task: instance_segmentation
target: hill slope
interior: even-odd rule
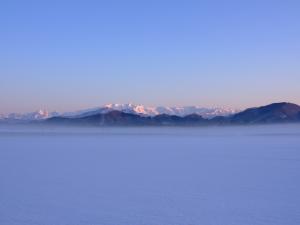
[[[296,122],[300,121],[300,106],[295,104],[283,102],[279,103],[275,103],[265,106],[255,108],[251,108],[247,109],[246,110],[236,114],[231,117],[231,123],[249,124],[258,123],[273,123],[292,122]]]

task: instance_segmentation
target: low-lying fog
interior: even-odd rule
[[[218,127],[194,128],[70,128],[11,126],[0,126],[0,225],[7,225],[207,225],[300,225],[300,125],[273,125],[265,126]]]

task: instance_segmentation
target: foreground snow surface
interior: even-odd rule
[[[0,225],[7,225],[266,225],[300,225],[300,126],[292,125],[280,126],[221,127],[211,128],[104,128],[93,129],[83,128],[50,128],[0,127]]]

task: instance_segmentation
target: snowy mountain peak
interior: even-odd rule
[[[19,120],[26,121],[37,120],[41,120],[49,118],[60,114],[56,112],[51,112],[50,114],[47,110],[43,110],[41,109],[34,112],[26,113],[11,113],[6,115],[2,115],[1,114],[0,119],[5,120]]]
[[[226,116],[239,112],[240,110],[233,109],[229,108],[217,108],[219,107],[212,108],[208,108],[196,106],[173,107],[157,106],[159,107],[149,107],[139,104],[125,103],[127,104],[110,103],[98,108],[98,112],[117,110],[124,112],[147,116],[155,116],[160,114],[164,114],[181,116],[185,116],[191,114],[197,114],[202,116],[205,118],[211,118],[217,116]]]
[[[154,107],[145,107],[144,105],[138,104],[137,105],[132,103],[120,104],[114,104],[110,103],[103,106],[104,108],[112,110],[117,110],[129,113],[133,113],[137,114],[153,116],[158,114]]]
[[[208,108],[196,106],[170,107],[161,106],[155,107],[150,107],[139,104],[128,103],[124,104],[116,103],[110,103],[99,107],[82,110],[71,112],[62,113],[54,112],[50,112],[41,109],[34,112],[21,114],[19,113],[13,113],[6,115],[0,116],[0,119],[13,120],[22,120],[26,121],[35,120],[41,120],[56,116],[59,116],[73,118],[89,116],[102,113],[106,113],[115,110],[121,111],[127,113],[131,113],[143,116],[155,116],[161,114],[175,115],[180,116],[184,116],[192,114],[196,114],[201,116],[205,118],[212,118],[216,116],[227,116],[239,112],[240,110],[233,109],[229,108],[217,108],[219,107],[212,108]]]

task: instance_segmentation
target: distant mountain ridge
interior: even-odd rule
[[[185,116],[191,114],[197,114],[202,116],[206,118],[211,118],[217,116],[227,116],[235,113],[241,111],[236,109],[215,107],[216,108],[208,108],[196,106],[172,107],[159,106],[157,107],[149,107],[142,105],[137,105],[129,103],[127,104],[107,104],[101,107],[67,113],[62,114],[62,116],[69,117],[81,117],[89,115],[93,115],[101,113],[106,113],[112,111],[118,111],[135,114],[143,116],[154,116],[162,114],[174,115],[179,116]]]
[[[53,113],[49,113],[41,110],[33,113],[23,114],[11,114],[0,121],[7,122],[39,123],[63,125],[80,125],[103,126],[163,126],[167,125],[172,126],[181,126],[186,125],[190,126],[209,125],[227,125],[250,124],[288,123],[300,122],[300,106],[292,103],[282,102],[259,107],[249,108],[241,112],[225,114],[229,111],[222,111],[220,112],[212,109],[208,109],[193,107],[163,108],[159,112],[157,108],[148,108],[140,105],[124,104],[112,104],[97,108],[61,114],[55,112]],[[199,112],[204,112],[204,116]],[[208,118],[206,113],[210,113]]]
[[[228,116],[218,116],[211,118],[205,118],[197,114],[193,114],[181,116],[166,114],[160,114],[153,116],[147,116],[115,110],[107,112],[79,117],[54,117],[46,120],[46,123],[50,124],[79,125],[106,126],[189,126],[212,125],[227,125],[250,124],[262,124],[277,123],[300,122],[300,106],[290,103],[283,102],[281,103],[275,103],[260,107],[250,108],[238,113]]]
[[[265,106],[253,108],[250,108],[243,111],[232,116],[231,121],[235,123],[239,123],[243,124],[244,123],[252,124],[257,123],[266,123],[289,122],[299,122],[300,120],[300,106],[292,103],[282,102],[280,103],[275,103]]]
[[[195,125],[199,125],[199,122],[206,122],[207,120],[200,116],[195,114],[182,117],[174,115],[161,114],[154,116],[143,116],[131,113],[128,113],[120,111],[114,110],[115,111],[110,111],[106,113],[101,113],[84,117],[78,117],[74,118],[66,117],[53,117],[44,121],[48,124],[63,125],[79,125],[102,126],[158,126],[191,125],[189,126]]]
[[[60,116],[60,114],[56,112],[53,112],[49,113],[48,111],[44,110],[38,110],[38,111],[27,113],[12,113],[5,115],[0,115],[0,121],[22,121],[26,122],[38,120],[41,120],[49,118],[56,116]]]
[[[129,103],[127,104],[107,104],[99,107],[82,110],[71,112],[62,113],[54,112],[49,112],[45,110],[39,110],[34,112],[22,114],[18,113],[13,113],[6,115],[0,115],[0,119],[5,120],[18,120],[22,121],[41,120],[47,119],[56,116],[75,118],[90,116],[102,113],[107,113],[113,111],[119,111],[144,116],[154,116],[162,114],[174,115],[179,116],[185,116],[191,114],[197,114],[202,116],[206,118],[211,118],[217,116],[227,116],[235,113],[239,111],[235,109],[215,107],[216,108],[208,108],[196,106],[176,107],[166,107],[162,106],[156,107],[149,107],[142,105],[137,105]]]

